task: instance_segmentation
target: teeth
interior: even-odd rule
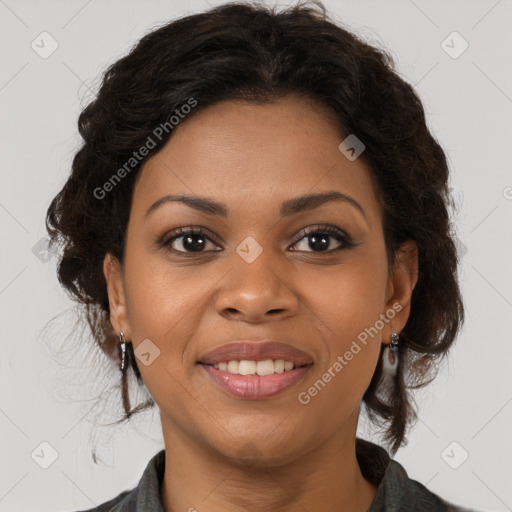
[[[239,372],[239,361],[233,360],[231,361],[229,361],[227,365],[227,371],[234,374],[238,374]]]
[[[234,374],[247,375],[257,375],[261,376],[270,375],[276,373],[281,373],[284,371],[291,371],[294,367],[294,363],[289,361],[285,361],[281,359],[276,360],[269,359],[261,361],[241,360],[232,360],[212,365],[217,369]]]
[[[274,371],[277,373],[282,373],[285,369],[285,364],[284,360],[278,360],[274,361]]]
[[[269,359],[269,360],[258,361],[256,365],[256,372],[259,376],[272,375],[274,372],[275,366],[273,360]]]
[[[241,360],[239,366],[238,373],[242,375],[252,375],[256,373],[257,365],[256,361]]]

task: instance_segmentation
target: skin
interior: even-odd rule
[[[292,95],[266,105],[229,100],[200,111],[179,124],[165,147],[145,163],[136,180],[128,227],[124,266],[108,254],[104,261],[113,326],[137,347],[148,338],[161,352],[148,366],[138,363],[144,382],[160,410],[167,463],[162,486],[162,498],[166,512],[194,509],[201,511],[365,511],[374,500],[376,487],[363,478],[354,451],[360,403],[376,367],[382,343],[389,344],[392,325],[399,333],[406,323],[417,275],[417,250],[414,242],[406,242],[393,267],[388,268],[382,226],[382,212],[370,173],[361,159],[350,161],[337,149],[343,138],[331,117],[318,105]],[[229,341],[270,339],[286,342],[308,353],[315,363],[301,383],[273,398],[253,401],[232,397],[215,386],[197,363],[198,356]],[[402,308],[306,406],[298,402],[298,393],[305,391],[348,350],[353,340],[398,302]],[[281,218],[280,203],[293,197],[332,190],[351,196],[363,207],[364,214],[347,202],[325,202],[317,208]],[[226,218],[197,211],[180,202],[166,202],[146,217],[145,212],[155,201],[168,194],[202,195],[225,204],[229,212]],[[166,248],[157,244],[161,236],[179,227],[201,226],[219,239],[206,239],[202,252],[191,252],[182,236]],[[301,230],[325,224],[333,225],[348,233],[357,246],[334,251],[344,244],[331,236],[327,252],[319,250]],[[248,264],[235,250],[250,235],[264,250],[254,262]],[[256,455],[249,465],[243,457],[248,450]]]

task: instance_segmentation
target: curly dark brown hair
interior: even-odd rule
[[[423,106],[413,87],[397,75],[390,53],[367,43],[329,19],[321,1],[301,3],[283,10],[258,4],[228,3],[204,12],[174,20],[146,34],[129,53],[107,68],[97,95],[79,116],[78,127],[84,143],[73,159],[71,176],[49,206],[45,223],[52,243],[62,246],[58,267],[58,280],[83,309],[98,347],[113,360],[119,360],[118,338],[109,320],[109,302],[103,268],[104,256],[109,252],[123,263],[125,237],[135,179],[143,163],[162,148],[173,132],[168,130],[141,161],[115,183],[115,190],[98,199],[98,192],[133,155],[169,117],[194,97],[197,104],[188,117],[221,101],[237,99],[260,103],[271,102],[292,93],[304,96],[331,110],[343,134],[355,134],[367,147],[361,156],[374,180],[383,209],[383,225],[388,261],[392,265],[402,242],[412,239],[418,246],[419,273],[406,326],[400,334],[399,365],[391,393],[379,393],[382,370],[381,358],[363,400],[370,417],[384,432],[384,436],[393,453],[405,442],[408,425],[417,417],[410,390],[430,382],[463,323],[464,311],[457,277],[458,259],[449,217],[448,166],[444,152],[427,127]],[[125,418],[155,403],[151,400],[131,410],[125,380],[122,391]],[[140,386],[144,386],[129,342],[126,355]]]

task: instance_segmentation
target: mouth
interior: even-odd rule
[[[313,365],[313,360],[308,354],[292,346],[273,341],[255,343],[251,342],[234,342],[226,344],[203,356],[197,361],[211,382],[230,395],[247,400],[259,400],[274,397],[296,385],[302,380]]]

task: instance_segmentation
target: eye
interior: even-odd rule
[[[178,228],[163,239],[160,243],[162,246],[168,248],[173,251],[181,253],[196,253],[207,252],[203,249],[207,248],[209,242],[214,247],[218,247],[206,234],[202,228]],[[223,250],[221,248],[212,250]]]
[[[294,247],[303,240],[307,240],[303,245],[303,249],[292,249],[297,251],[314,252],[330,252],[338,250],[349,249],[355,245],[347,234],[338,228],[328,225],[320,226],[306,228],[301,234],[301,238],[291,247]],[[333,243],[334,238],[338,243],[338,247],[332,247]],[[307,250],[308,246],[312,251]]]
[[[337,227],[328,225],[306,227],[301,233],[299,238],[292,247],[292,251],[303,252],[333,252],[338,250],[349,249],[356,245],[346,233]],[[164,236],[159,243],[163,247],[173,252],[180,253],[184,255],[190,255],[222,250],[212,239],[217,238],[212,235],[207,235],[204,228],[192,227],[186,228],[179,228]],[[207,248],[210,243],[211,249]],[[331,247],[337,244],[337,247]],[[303,247],[300,248],[301,242]]]

